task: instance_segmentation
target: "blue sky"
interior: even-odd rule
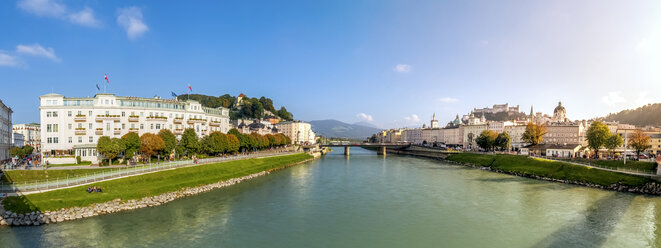
[[[519,104],[527,113],[532,103],[537,111],[549,112],[562,100],[571,119],[591,118],[661,100],[661,1],[200,1],[195,3],[172,1],[21,0],[0,2],[0,99],[14,109],[14,123],[38,122],[38,96],[52,92],[74,97],[93,96],[105,73],[111,78],[108,92],[124,96],[169,97],[171,91],[184,94],[189,83],[196,93],[215,95],[244,93],[250,96],[268,96],[303,120],[336,119],[347,122],[367,121],[384,128],[422,125],[435,112],[441,121],[448,121],[475,108],[500,103]]]

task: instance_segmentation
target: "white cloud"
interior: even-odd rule
[[[30,13],[40,16],[60,17],[66,14],[67,10],[65,5],[61,4],[54,0],[22,0],[17,3],[18,7]]]
[[[87,7],[80,11],[81,12],[73,13],[68,15],[68,19],[72,22],[80,25],[92,27],[95,27],[99,25],[99,21],[95,19],[93,10]]]
[[[48,58],[54,61],[59,62],[60,60],[55,54],[54,49],[52,48],[45,48],[38,44],[33,44],[35,45],[18,45],[15,50],[19,53],[31,55],[35,56],[39,56]]]
[[[370,122],[374,121],[373,120],[373,119],[372,115],[367,114],[363,113],[360,113],[356,115],[361,121]]]
[[[412,70],[412,66],[411,65],[403,64],[399,64],[394,67],[394,71],[401,73],[407,73],[411,71]]]
[[[443,98],[436,99],[440,102],[447,103],[452,103],[460,101],[458,100],[460,99],[449,97],[441,97]]]
[[[3,51],[0,50],[0,66],[18,66],[19,62],[17,58],[14,56],[8,54]]]
[[[129,8],[119,9],[119,14],[117,20],[118,24],[123,27],[126,31],[129,38],[134,39],[139,37],[150,29],[148,27],[143,21],[143,16],[140,8],[136,7],[127,7]]]
[[[22,0],[17,3],[19,8],[29,13],[36,14],[34,15],[63,19],[79,25],[91,27],[96,27],[99,25],[99,21],[94,16],[93,9],[86,7],[82,10],[78,12],[73,12],[68,10],[67,6],[56,0]]]
[[[404,117],[404,121],[405,119],[408,123],[412,124],[415,124],[420,123],[420,119],[417,114],[411,114],[413,115]]]
[[[626,102],[626,99],[622,96],[622,92],[620,91],[615,91],[613,92],[608,92],[608,94],[607,95],[602,97],[602,102],[607,105],[612,107]]]

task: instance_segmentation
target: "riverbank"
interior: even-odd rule
[[[314,157],[305,153],[255,159],[249,159],[210,164],[193,167],[188,167],[125,178],[65,189],[41,193],[6,198],[2,203],[7,212],[3,213],[0,225],[38,225],[76,219],[127,210],[159,205],[176,199],[235,184],[242,181],[267,174],[272,171],[302,163],[313,159]],[[97,186],[103,188],[103,193],[86,193],[87,186]]]
[[[498,154],[488,154],[461,153],[449,155],[446,160],[460,164],[475,167],[484,168],[495,172],[536,179],[577,185],[614,191],[656,195],[661,195],[661,184],[648,177],[628,175],[614,172],[595,169],[569,163],[530,157],[516,155]]]

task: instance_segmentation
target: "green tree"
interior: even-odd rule
[[[231,134],[236,136],[240,134],[242,134],[235,128],[230,129],[227,133],[227,134]]]
[[[105,157],[108,158],[109,165],[112,165],[112,160],[115,158],[125,150],[124,144],[122,140],[117,138],[111,138],[107,136],[103,136],[98,139],[97,145],[97,151]]]
[[[640,129],[636,129],[628,141],[628,146],[633,149],[637,151],[636,152],[638,156],[643,152],[651,147],[650,141],[650,137],[641,130]]]
[[[150,133],[144,133],[140,138],[141,143],[140,152],[148,158],[150,163],[151,163],[151,157],[155,155],[165,147],[165,143],[164,142],[160,137],[160,136]]]
[[[610,134],[610,135],[607,139],[604,145],[607,150],[612,154],[613,154],[615,149],[623,144],[623,140],[621,136],[617,134]]]
[[[481,134],[476,138],[476,142],[480,148],[487,150],[491,150],[495,145],[495,142],[498,135],[495,131],[491,130],[485,130],[481,132]]]
[[[274,136],[271,134],[267,134],[264,136],[268,141],[269,147],[273,147],[277,145],[276,143],[275,136]]]
[[[495,142],[495,146],[496,146],[502,150],[507,150],[510,148],[511,144],[511,139],[508,133],[504,132],[501,133],[497,135]]]
[[[264,109],[265,110],[270,111],[270,112],[275,114],[276,111],[273,105],[273,101],[270,99],[263,96],[259,99],[259,101],[262,105]]]
[[[598,158],[598,153],[599,149],[605,145],[606,141],[611,134],[609,129],[607,125],[602,122],[598,121],[594,121],[587,130],[586,135],[586,139],[588,142],[588,147],[595,152],[595,154]]]
[[[176,136],[168,129],[161,129],[163,130],[159,131],[158,135],[164,142],[164,148],[160,151],[161,155],[165,157],[169,157],[175,149],[177,142]]]
[[[293,119],[293,114],[292,114],[289,112],[287,110],[283,105],[277,112],[277,115],[281,118],[288,121],[292,121]]]
[[[9,152],[12,157],[18,157],[20,159],[24,158],[26,155],[24,150],[20,147],[14,147],[10,149]]]
[[[133,158],[137,151],[139,151],[141,144],[140,138],[138,134],[133,132],[129,132],[121,137],[124,143],[125,147],[124,155],[125,159],[129,159]]]
[[[198,137],[194,129],[190,128],[184,130],[184,132],[182,135],[180,143],[183,147],[184,148],[184,152],[186,155],[190,155],[197,152],[200,146]]]
[[[546,128],[540,124],[535,124],[531,122],[529,122],[526,127],[526,129],[522,135],[521,139],[525,142],[531,145],[535,145],[540,144],[543,142],[543,135],[546,134]]]

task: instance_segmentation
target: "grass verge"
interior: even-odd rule
[[[629,175],[585,167],[568,163],[543,159],[531,158],[523,156],[500,154],[483,154],[461,153],[450,155],[447,159],[455,162],[468,163],[492,168],[511,173],[522,173],[537,176],[595,184],[606,186],[616,183],[631,186],[641,186],[653,180],[644,177]]]
[[[594,165],[599,167],[618,168],[622,168],[632,170],[636,170],[650,172],[656,172],[656,168],[657,166],[655,162],[637,161],[629,161],[629,159],[625,165],[622,160],[610,160],[592,159],[576,158],[570,159],[572,160],[566,159],[560,159],[563,160],[572,161],[574,162]]]
[[[37,211],[55,210],[63,208],[88,206],[95,203],[101,203],[119,199],[123,200],[138,199],[148,196],[153,196],[182,189],[188,187],[196,187],[221,181],[244,176],[268,170],[276,169],[312,158],[313,157],[305,153],[290,155],[253,159],[238,160],[176,169],[102,182],[94,183],[93,186],[99,186],[103,189],[103,193],[96,193],[90,194],[85,191],[88,186],[82,186],[23,196],[7,197],[3,202],[4,208],[13,212],[22,213]]]
[[[81,176],[87,174],[100,173],[103,171],[110,171],[110,168],[105,168],[103,169],[73,169],[41,170],[9,170],[5,171],[1,179],[3,183],[15,183],[19,184],[24,183],[32,183],[36,181],[55,180],[58,178],[61,180],[67,179],[67,176],[72,178]]]
[[[50,164],[49,167],[59,167],[76,166],[80,166],[91,165],[91,161],[81,161],[81,163],[79,164],[75,163],[65,164]]]

